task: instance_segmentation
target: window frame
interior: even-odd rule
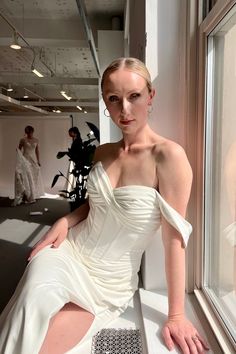
[[[236,348],[234,341],[219,314],[210,297],[208,292],[204,287],[204,275],[205,271],[204,258],[205,247],[204,230],[205,232],[204,218],[205,210],[207,210],[207,204],[210,201],[205,202],[206,198],[211,198],[211,195],[205,195],[205,191],[204,179],[210,177],[205,175],[205,164],[208,158],[205,154],[206,143],[205,138],[205,120],[206,114],[212,114],[206,111],[206,96],[212,89],[212,73],[208,79],[210,79],[210,85],[206,86],[207,62],[207,40],[208,36],[216,27],[232,8],[236,4],[236,0],[218,0],[214,7],[200,24],[198,36],[198,60],[197,75],[198,79],[197,96],[197,136],[196,141],[198,142],[196,146],[196,177],[197,201],[196,206],[197,222],[195,226],[197,229],[195,240],[196,251],[195,280],[195,288],[194,293],[208,320],[224,353],[232,353]],[[207,124],[212,124],[208,120]],[[211,109],[209,106],[207,109]]]

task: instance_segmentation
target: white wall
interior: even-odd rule
[[[164,1],[146,0],[146,28],[147,34],[146,63],[151,72],[153,84],[156,90],[156,97],[154,101],[154,109],[151,115],[150,125],[159,133],[185,146],[185,120],[184,101],[186,78],[185,55],[186,51],[185,47],[186,35],[186,10],[187,4],[186,0],[166,0]]]
[[[145,61],[151,75],[153,86],[157,92],[153,102],[153,110],[150,116],[149,123],[153,130],[160,134],[185,146],[185,110],[184,106],[185,82],[185,49],[186,27],[186,8],[187,4],[185,0],[158,0],[146,0],[146,8],[145,13],[146,21],[146,50]],[[161,229],[153,240],[144,254],[142,265],[142,276],[145,289],[166,289],[166,281],[164,267],[164,251],[161,236]]]

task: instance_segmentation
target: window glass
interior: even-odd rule
[[[218,0],[203,0],[202,3],[202,8],[203,20],[211,10],[217,1]]]
[[[212,33],[208,36],[207,77],[206,119],[205,164],[205,248],[204,287],[214,305],[214,307],[223,320],[232,338],[236,341],[236,6],[233,8]]]

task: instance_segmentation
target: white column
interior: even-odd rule
[[[98,55],[100,64],[101,74],[109,64],[115,59],[124,56],[124,31],[116,31],[98,31]],[[102,98],[100,84],[99,87],[99,116],[100,138],[100,144],[120,140],[121,136],[120,132],[116,126],[112,123],[111,118],[105,116],[104,112],[105,108],[106,108]]]

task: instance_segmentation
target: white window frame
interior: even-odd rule
[[[224,353],[235,353],[236,347],[226,327],[220,317],[208,294],[204,289],[204,251],[205,247],[204,234],[204,225],[203,218],[205,205],[204,204],[204,198],[210,198],[210,195],[204,197],[204,178],[206,178],[204,169],[205,161],[204,150],[205,152],[205,135],[204,122],[206,113],[211,114],[211,112],[206,112],[206,63],[207,49],[206,45],[208,36],[236,3],[236,0],[218,0],[216,4],[200,25],[199,30],[198,55],[198,64],[197,115],[197,137],[196,162],[197,206],[197,222],[196,226],[198,231],[195,238],[197,255],[196,256],[195,281],[195,288],[194,293],[208,320]],[[211,90],[211,82],[207,90]]]

